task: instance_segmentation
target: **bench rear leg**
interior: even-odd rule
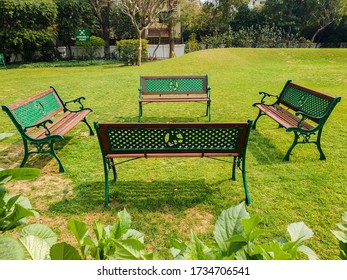
[[[243,183],[245,195],[245,199],[246,205],[250,205],[251,201],[250,192],[249,194],[248,185],[246,174],[246,166],[245,157],[241,157],[243,158],[240,158],[242,164],[241,169],[243,179]]]
[[[94,133],[91,127],[87,121],[85,117],[82,121],[83,122],[86,124],[89,129],[90,135],[90,136],[94,136]]]
[[[236,171],[237,159],[235,156],[233,160],[232,173],[232,178],[231,178],[234,182],[236,179]]]
[[[138,122],[142,121],[141,120],[142,114],[142,102],[139,102],[139,107]]]
[[[207,104],[206,112],[206,116],[208,116],[208,121],[210,122],[211,121],[211,117],[210,112],[211,111],[210,106],[210,101],[208,101]]]

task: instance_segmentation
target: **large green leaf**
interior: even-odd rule
[[[87,234],[88,230],[86,224],[82,222],[77,220],[72,219],[68,221],[68,228],[74,235],[79,244],[82,245],[84,239]]]
[[[184,258],[190,260],[205,260],[214,259],[214,255],[211,249],[206,246],[195,234],[195,233],[191,231],[191,239],[188,245],[184,254]]]
[[[55,244],[57,240],[57,235],[51,228],[46,225],[42,224],[32,224],[24,227],[19,233],[23,236],[29,236],[31,235],[36,236],[44,240],[51,246]]]
[[[299,246],[298,251],[303,253],[307,256],[309,260],[318,260],[318,258],[314,251],[310,248],[304,245],[300,245],[302,246]]]
[[[122,239],[134,239],[138,240],[142,243],[144,243],[144,234],[138,231],[133,229],[129,229],[122,237]]]
[[[40,174],[40,170],[35,168],[15,168],[13,169],[8,169],[0,170],[0,182],[5,178],[9,176],[12,178],[10,179],[23,180],[27,180],[36,179],[39,175]]]
[[[337,238],[342,242],[345,243],[347,243],[347,234],[341,231],[332,230],[332,232],[335,236]]]
[[[12,237],[5,234],[0,234],[0,260],[23,260],[25,259],[25,255],[24,250],[19,241],[16,239]]]
[[[244,203],[242,203],[235,207],[232,207],[222,212],[217,221],[215,225],[214,232],[214,237],[219,247],[223,253],[227,255],[231,254],[233,250],[232,243],[228,240],[235,235],[243,234],[244,230],[242,223],[242,220],[250,217],[248,213],[245,208]]]
[[[81,260],[81,257],[76,249],[72,246],[71,245],[66,243],[67,242],[61,242],[63,243],[58,243],[53,245],[50,250],[50,256],[52,260]]]
[[[304,222],[299,222],[297,223],[293,223],[288,226],[287,230],[290,235],[291,239],[291,241],[295,242],[299,241],[301,242],[304,240],[306,240],[312,237],[314,234],[312,230],[306,226]]]
[[[26,257],[24,257],[28,260],[44,260],[49,259],[50,247],[48,243],[44,240],[36,236],[23,236],[25,237],[20,237],[19,240],[24,248],[25,248],[25,253]]]
[[[125,208],[123,211],[118,212],[118,215],[120,223],[121,235],[125,234],[130,228],[131,224],[131,218],[129,213],[128,213]]]
[[[114,255],[109,257],[112,259],[123,260],[142,260],[146,259],[146,258],[145,246],[140,241],[133,239],[127,239],[125,240],[115,240],[114,244],[116,249]]]

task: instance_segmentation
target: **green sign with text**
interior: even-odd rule
[[[85,28],[79,28],[75,30],[75,34],[76,42],[86,42],[90,41],[90,33],[89,29]]]

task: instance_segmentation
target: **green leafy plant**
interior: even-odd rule
[[[91,36],[89,41],[87,41],[79,42],[78,45],[82,46],[83,49],[85,53],[89,54],[93,57],[95,57],[96,52],[102,48],[105,44],[105,42],[102,38],[95,36]]]
[[[332,230],[332,232],[339,241],[340,253],[340,258],[343,260],[347,260],[347,211],[343,213],[342,217],[343,223],[339,223],[337,224],[340,230]]]
[[[128,39],[124,40],[121,40],[117,42],[117,49],[120,61],[124,61],[126,65],[133,65],[137,63],[138,55],[138,50],[139,44],[138,40],[134,39]],[[148,40],[144,39],[142,39],[142,55],[141,53],[142,60],[146,59],[148,57],[148,53],[147,48]]]
[[[96,238],[92,238],[85,223],[72,219],[68,223],[68,228],[74,235],[78,243],[79,251],[72,246],[64,242],[53,245],[51,249],[51,258],[55,260],[72,260],[85,259],[105,260],[109,259],[128,260],[144,260],[153,259],[153,255],[146,252],[143,234],[135,230],[130,228],[131,224],[131,219],[126,210],[118,212],[118,221],[113,225],[104,226],[101,222],[94,221],[93,226],[93,231]]]
[[[256,241],[264,231],[256,227],[262,222],[258,216],[250,217],[245,208],[244,202],[235,207],[232,207],[222,212],[215,225],[214,232],[215,243],[210,247],[206,246],[192,231],[190,243],[186,244],[178,240],[173,240],[171,252],[175,259],[202,260],[223,259],[249,260],[251,259],[264,260],[289,260],[300,259],[302,254],[311,259],[317,259],[316,254],[309,248],[302,243],[313,236],[313,232],[302,222],[290,224],[287,229],[290,236],[290,240],[283,238],[274,241],[268,244],[257,244]]]

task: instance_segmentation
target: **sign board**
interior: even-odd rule
[[[90,41],[90,32],[88,28],[79,28],[75,30],[75,34],[76,42],[86,42]]]

